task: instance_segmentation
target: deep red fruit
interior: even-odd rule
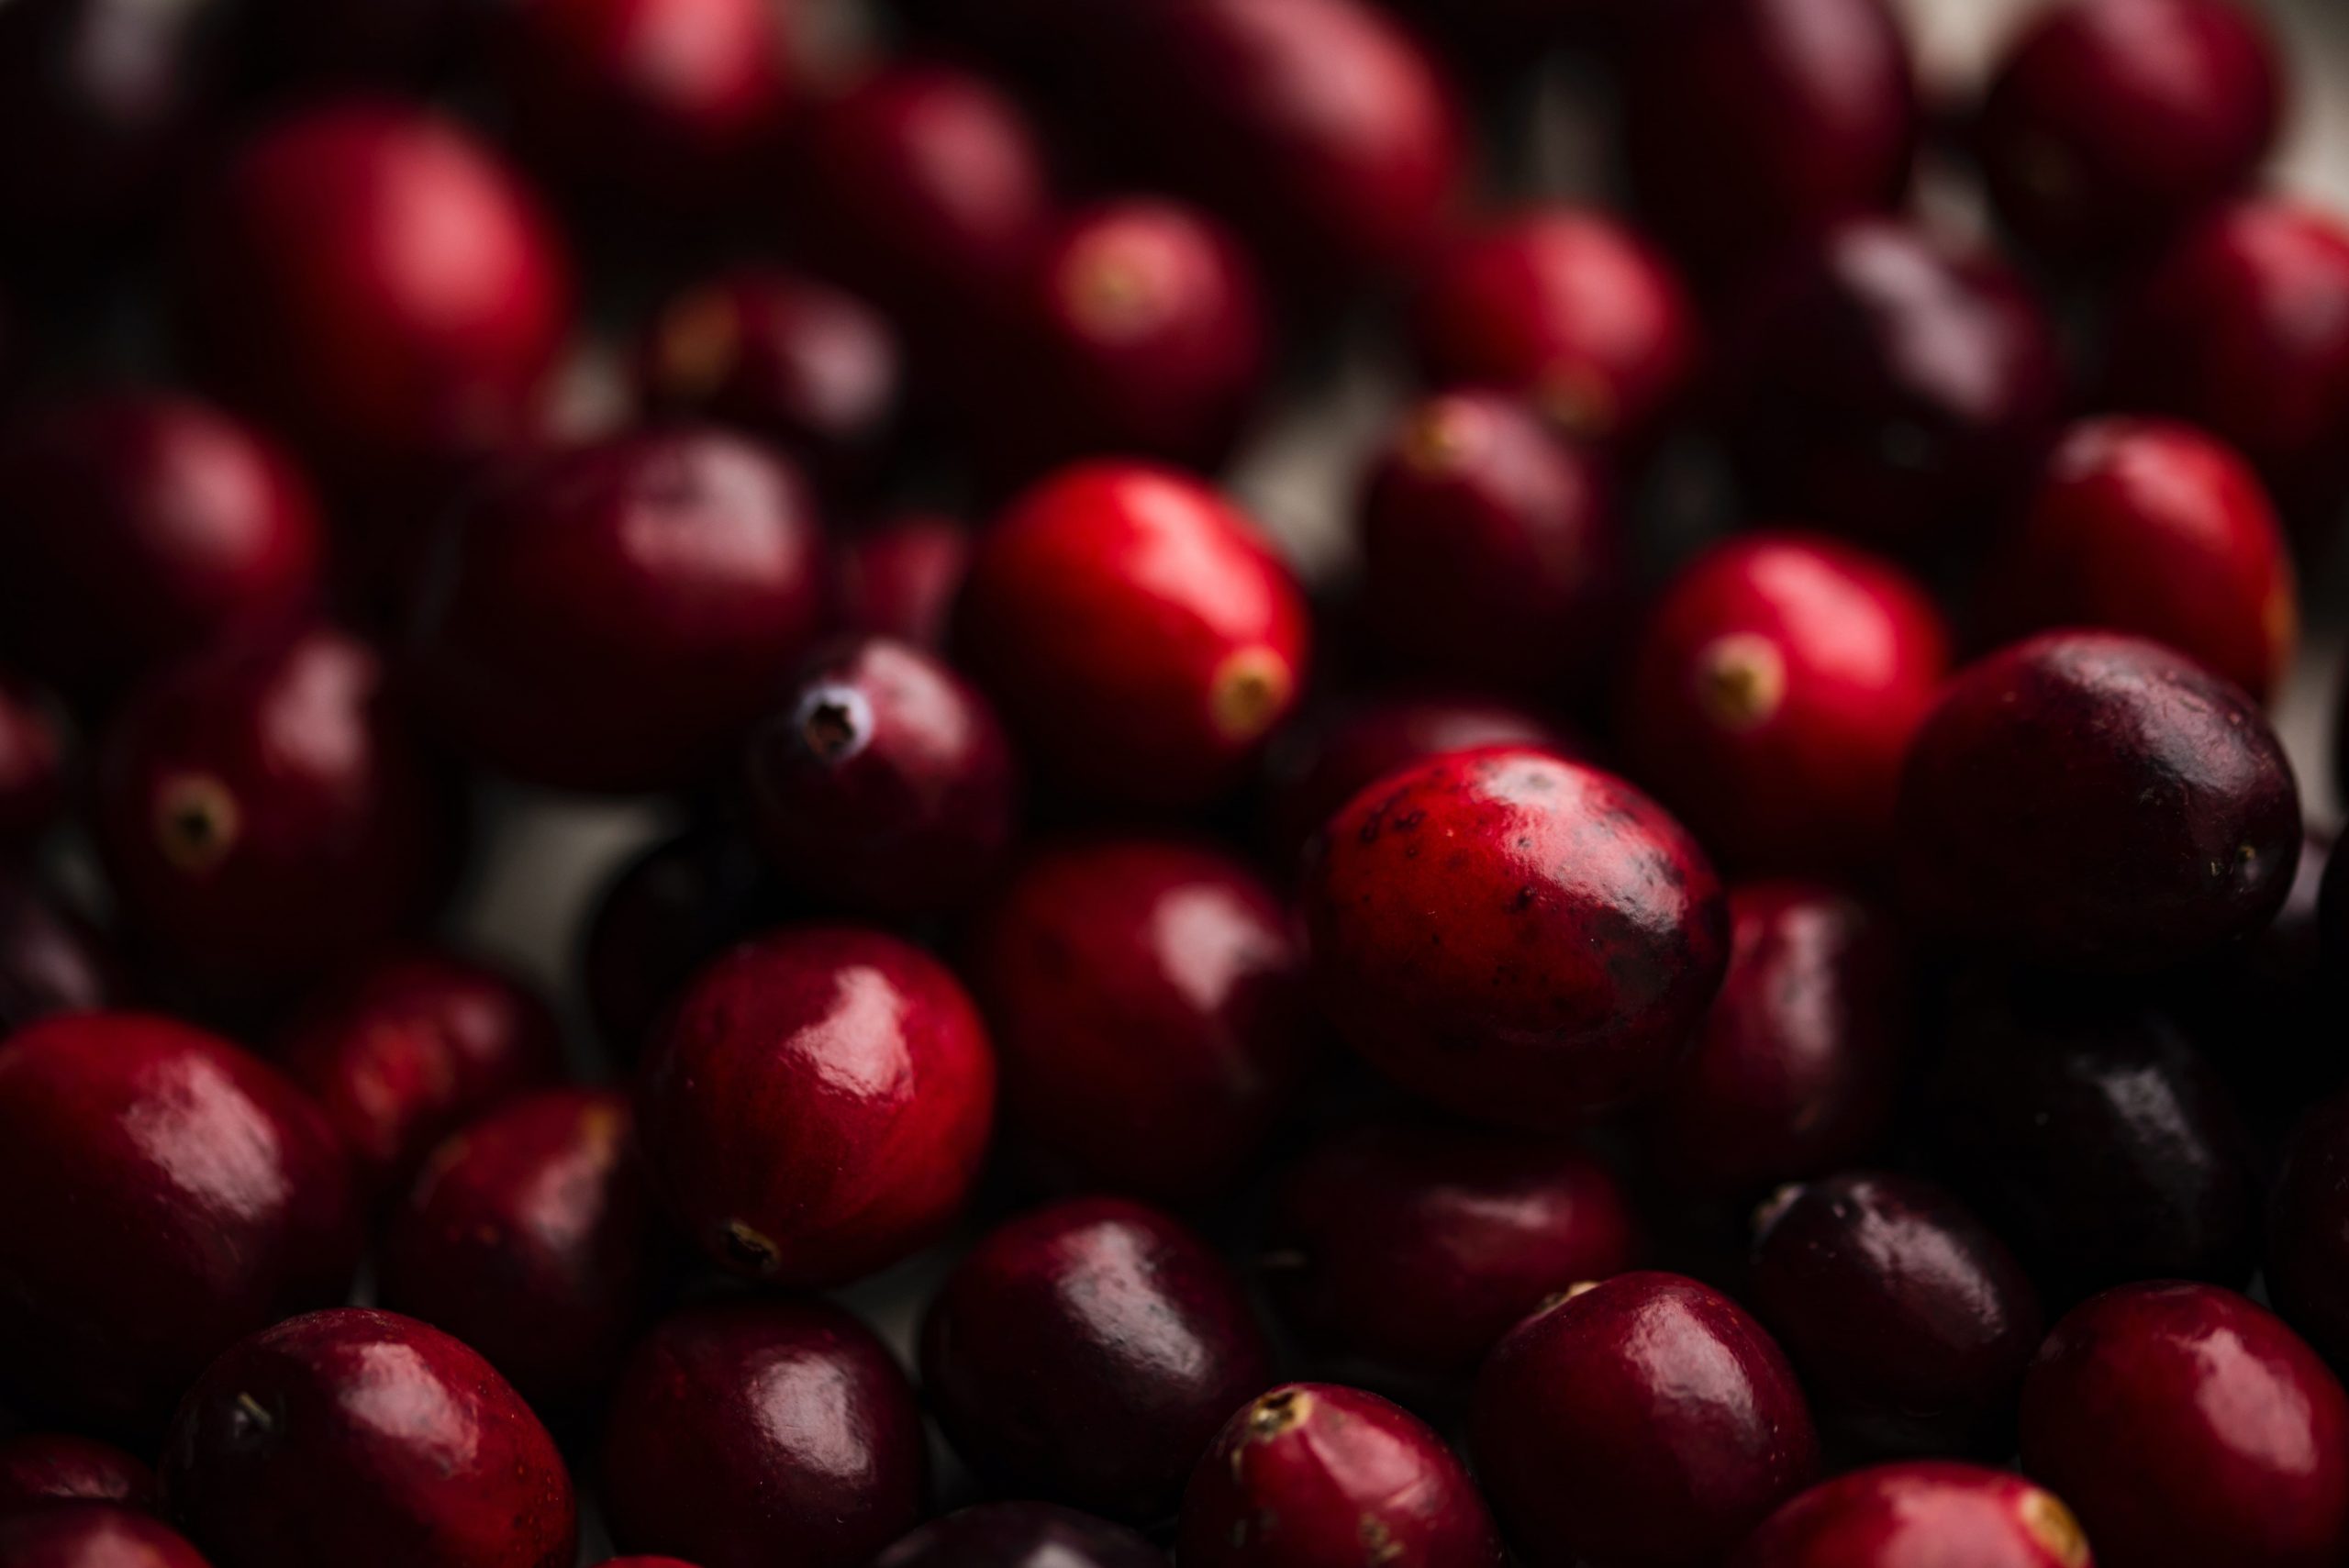
[[[59,815],[66,794],[66,742],[57,716],[42,695],[5,673],[0,673],[0,856],[15,857],[25,852],[44,834]]]
[[[956,518],[928,513],[908,513],[838,540],[834,549],[833,615],[838,629],[848,635],[885,637],[934,651],[943,646],[948,637],[954,601],[960,592],[973,548],[968,529]]]
[[[0,1560],[13,1568],[209,1568],[204,1558],[180,1536],[145,1513],[98,1501],[61,1504],[0,1518]]]
[[[1668,1273],[1634,1272],[1573,1294],[1521,1322],[1494,1351],[1477,1378],[1469,1440],[1486,1491],[1511,1540],[1532,1568],[1568,1568],[1586,1558],[1659,1566],[1714,1562],[1777,1505],[1809,1481],[1819,1462],[1816,1435],[1794,1373],[1766,1331],[1729,1298],[1695,1281]]]
[[[2034,252],[2076,263],[2125,261],[2177,231],[2204,209],[2248,184],[2277,139],[2286,85],[2274,42],[2255,9],[2221,0],[2086,0],[2046,12],[2013,39],[1990,85],[1972,135],[1995,206],[2007,228]]]
[[[2097,632],[2054,632],[2004,649],[1960,673],[1918,734],[1902,773],[1896,842],[1904,901],[1926,927],[1968,943],[2062,966],[2139,973],[2193,957],[2265,925],[2287,897],[2299,856],[2299,796],[2282,747],[2249,696],[2176,652],[2132,637]]]
[[[1213,490],[1173,470],[1101,462],[1063,469],[1018,498],[980,539],[957,614],[957,647],[1035,761],[1065,782],[1091,793],[1157,807],[1196,805],[1226,788],[1292,709],[1306,679],[1310,637],[1308,612],[1294,575],[1243,515]]]
[[[1529,407],[1500,393],[1458,392],[1422,401],[1405,414],[1367,469],[1359,520],[1366,612],[1374,630],[1397,662],[1413,672],[1484,689],[1553,694],[1586,688],[1613,639],[1624,594],[1624,540],[1610,482],[1598,459],[1559,441]]]
[[[2265,1270],[2268,1293],[2277,1311],[2336,1367],[2349,1365],[2349,1094],[2336,1094],[2307,1110],[2293,1131],[2276,1178],[2268,1213]]]
[[[1241,865],[1211,850],[1170,840],[1112,839],[1058,846],[1032,856],[975,917],[962,964],[1001,1051],[1007,1140],[1052,1185],[1127,1192],[1162,1203],[1192,1203],[1224,1192],[1246,1172],[1303,1084],[1322,1040],[1306,988],[1303,956],[1283,902]]]
[[[627,1548],[686,1553],[700,1568],[769,1568],[780,1541],[805,1568],[859,1568],[923,1518],[928,1466],[921,1414],[912,1388],[883,1343],[848,1313],[821,1302],[730,1298],[683,1309],[656,1326],[630,1356],[608,1409],[602,1458],[603,1498],[615,1537]]]
[[[188,1393],[174,1419],[162,1461],[163,1489],[173,1518],[212,1553],[239,1568],[308,1568],[326,1562],[359,1568],[407,1568],[425,1561],[445,1568],[571,1568],[577,1524],[572,1482],[552,1440],[519,1396],[480,1355],[439,1329],[393,1313],[347,1307],[297,1317],[242,1340],[221,1356]]]
[[[701,828],[653,844],[627,862],[597,898],[583,936],[578,965],[580,987],[604,1045],[623,1062],[633,1062],[648,1045],[651,1029],[696,972],[734,942],[781,923],[796,913],[774,885],[763,858],[748,844],[722,832]]]
[[[801,927],[740,944],[703,970],[674,1006],[647,1061],[640,1094],[640,1134],[664,1198],[697,1245],[724,1268],[746,1277],[801,1287],[841,1284],[891,1264],[938,1236],[958,1213],[974,1183],[988,1140],[996,1084],[994,1058],[977,1012],[952,976],[927,954],[892,937],[848,927]]]
[[[1462,1114],[1534,1129],[1555,1129],[1661,1087],[1679,1063],[1719,986],[1728,959],[1729,919],[1719,884],[1697,843],[1662,810],[1620,778],[1537,751],[1491,747],[1431,760],[1363,791],[1331,820],[1308,869],[1303,896],[1315,977],[1330,1018],[1373,1065],[1415,1093]]]
[[[796,471],[751,443],[707,429],[688,428],[622,436],[542,458],[490,492],[447,539],[413,632],[417,673],[434,712],[471,751],[525,780],[561,788],[629,793],[691,783],[716,764],[766,704],[821,628],[825,568],[822,536],[811,499]]]
[[[824,904],[882,916],[910,916],[952,909],[969,900],[1000,867],[1016,832],[1019,793],[1017,762],[991,705],[942,662],[913,647],[881,638],[838,644],[803,667],[780,704],[749,733],[744,773],[749,830],[787,882]]]
[[[1489,1514],[1464,1466],[1435,1431],[1403,1408],[1372,1394],[1330,1384],[1291,1384],[1268,1393],[1232,1417],[1200,1460],[1183,1501],[1177,1551],[1185,1568],[1350,1568],[1382,1558],[1423,1568],[1500,1568],[1502,1551]]]
[[[113,1503],[142,1511],[153,1511],[157,1503],[156,1478],[147,1463],[120,1449],[86,1438],[59,1433],[43,1433],[0,1441],[0,1517],[57,1501],[91,1501]]]
[[[154,1016],[104,1012],[59,1017],[17,1031],[0,1053],[0,1373],[14,1387],[80,1421],[150,1430],[210,1359],[241,1336],[293,1312],[343,1298],[361,1245],[342,1152],[325,1123],[297,1088],[262,1063],[216,1037]]]
[[[324,546],[321,519],[306,479],[268,437],[201,402],[169,394],[122,392],[53,406],[18,425],[0,448],[0,638],[25,669],[83,695],[108,696],[159,664],[230,635],[287,619],[309,606],[317,593]]]
[[[2159,1282],[2121,1286],[2082,1305],[2055,1327],[2023,1385],[2021,1452],[2025,1469],[2065,1499],[2087,1531],[2102,1568],[2196,1568],[2218,1561],[2250,1568],[2321,1568],[2349,1552],[2349,1398],[2315,1354],[2275,1317],[2234,1293],[2207,1285]]]
[[[1986,1568],[2094,1568],[2089,1542],[2067,1507],[2054,1495],[2012,1473],[1944,1461],[1922,1461],[1876,1466],[1821,1483],[1778,1509],[1731,1559],[1731,1568],[1949,1568],[1953,1564],[1979,1564]]]
[[[77,917],[55,903],[35,883],[0,873],[0,1039],[49,1014],[95,1009],[116,998],[119,981],[113,960],[96,932]]]
[[[1131,1531],[1073,1510],[1040,1503],[1001,1502],[975,1506],[930,1523],[905,1538],[876,1560],[872,1568],[1165,1568],[1165,1554]]]
[[[1725,862],[1753,869],[1869,874],[1878,870],[1889,844],[1901,762],[1950,666],[1950,632],[1927,590],[1892,562],[1821,538],[1772,530],[1718,543],[1684,567],[1657,600],[1635,645],[1620,712],[1623,739],[1639,773]]]
[[[1260,1267],[1284,1316],[1312,1340],[1386,1369],[1439,1379],[1468,1374],[1508,1329],[1551,1297],[1574,1286],[1624,1272],[1632,1263],[1641,1238],[1626,1195],[1607,1166],[1568,1143],[1437,1123],[1397,1121],[1365,1125],[1322,1140],[1286,1172],[1266,1225]]]
[[[1160,1213],[1119,1199],[1075,1199],[1028,1214],[994,1230],[963,1258],[929,1309],[920,1347],[923,1384],[933,1410],[960,1456],[999,1488],[1057,1498],[1123,1520],[1153,1521],[1174,1511],[1196,1461],[1230,1413],[1271,1383],[1269,1351],[1238,1282],[1204,1241]]]

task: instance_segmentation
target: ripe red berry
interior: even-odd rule
[[[15,1568],[209,1568],[208,1564],[184,1539],[145,1513],[106,1503],[84,1501],[61,1504],[0,1518],[0,1559]]]
[[[973,548],[968,529],[958,520],[940,514],[907,513],[835,541],[832,615],[840,630],[850,635],[885,637],[933,651],[947,640],[954,601],[960,593]]]
[[[1998,1568],[2093,1568],[2090,1543],[2068,1508],[2054,1495],[2013,1473],[1945,1461],[1921,1461],[1876,1466],[1823,1482],[1787,1503],[1761,1526],[1730,1560],[1731,1568],[1940,1568],[1952,1562],[1994,1564]]]
[[[872,1568],[1165,1568],[1165,1553],[1131,1531],[1074,1510],[1041,1503],[998,1502],[971,1507],[920,1528],[876,1559]]]
[[[157,1505],[156,1479],[148,1463],[110,1444],[64,1433],[38,1433],[0,1441],[0,1517],[61,1501],[109,1502],[144,1512],[153,1512]]]

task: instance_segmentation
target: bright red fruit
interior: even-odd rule
[[[1947,1568],[1955,1562],[1998,1568],[2094,1568],[2089,1541],[2073,1515],[2054,1495],[2013,1473],[1944,1461],[1922,1461],[1874,1467],[1822,1483],[1788,1502],[1760,1527],[1731,1559],[1731,1568]]]

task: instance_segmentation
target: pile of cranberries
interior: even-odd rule
[[[1927,80],[1899,0],[19,0],[0,6],[0,1568],[2345,1568],[2349,1550],[2349,889],[2328,780],[2268,713],[2296,678],[2349,493],[2349,220],[2265,183],[2296,97],[2264,0],[2038,0],[1976,80]]]

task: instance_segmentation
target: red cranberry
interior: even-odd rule
[[[2078,1307],[2054,1328],[2023,1386],[2021,1427],[2022,1466],[2071,1504],[2107,1568],[2181,1568],[2221,1562],[2251,1568],[2335,1562],[2349,1551],[2349,1400],[2315,1354],[2275,1317],[2234,1293],[2203,1284],[2158,1282],[2121,1286]]]
[[[839,540],[834,550],[833,611],[839,628],[852,635],[885,637],[933,651],[946,644],[954,600],[960,592],[973,549],[968,530],[955,518],[927,513],[909,513]]]
[[[773,885],[763,858],[747,844],[726,834],[698,828],[652,845],[627,863],[597,899],[581,946],[580,988],[604,1043],[624,1062],[636,1060],[662,1013],[697,970],[736,941],[789,917],[788,903]]]
[[[1326,1139],[1286,1171],[1265,1232],[1262,1268],[1284,1315],[1311,1338],[1388,1369],[1437,1378],[1468,1374],[1509,1329],[1558,1292],[1626,1271],[1639,1245],[1638,1229],[1625,1195],[1608,1167],[1568,1143],[1441,1124],[1394,1121],[1370,1124]]]
[[[222,1560],[252,1568],[294,1568],[328,1562],[357,1568],[407,1568],[423,1557],[445,1568],[568,1568],[575,1562],[576,1518],[572,1483],[553,1441],[525,1403],[480,1355],[439,1329],[392,1313],[347,1307],[293,1318],[239,1342],[211,1365],[181,1404],[164,1452],[162,1486],[176,1521]]]
[[[1585,1559],[1689,1566],[1715,1562],[1776,1506],[1809,1482],[1818,1464],[1817,1439],[1795,1374],[1768,1334],[1731,1299],[1691,1279],[1660,1273],[1633,1273],[1573,1294],[1523,1321],[1496,1349],[1477,1379],[1469,1438],[1486,1490],[1512,1541],[1533,1568],[1563,1568]]]
[[[10,1385],[80,1419],[141,1429],[159,1421],[212,1357],[244,1334],[294,1311],[342,1298],[356,1263],[359,1240],[342,1153],[324,1122],[292,1083],[220,1039],[157,1017],[92,1012],[53,1018],[17,1031],[0,1056],[0,1373]]]
[[[484,496],[448,539],[413,635],[419,676],[438,715],[471,750],[514,775],[551,787],[609,792],[642,791],[690,783],[712,767],[755,717],[818,630],[823,611],[823,541],[811,500],[796,472],[746,440],[690,428],[629,435],[546,456]]]
[[[929,1524],[904,1539],[875,1561],[872,1568],[1165,1568],[1166,1554],[1127,1529],[1069,1509],[1040,1503],[1001,1502],[973,1507]]]
[[[1768,531],[1721,542],[1686,565],[1658,599],[1635,646],[1621,715],[1625,742],[1641,773],[1723,859],[1756,869],[1873,873],[1889,846],[1901,762],[1917,729],[1932,708],[1949,666],[1950,634],[1924,587],[1890,562],[1819,537]]]
[[[208,1568],[205,1559],[180,1536],[147,1514],[106,1503],[75,1501],[0,1518],[0,1560],[14,1568]]]
[[[858,1568],[923,1518],[928,1465],[921,1416],[913,1390],[885,1347],[854,1318],[825,1302],[736,1298],[685,1308],[658,1325],[629,1357],[608,1410],[603,1450],[604,1504],[616,1538],[628,1548],[684,1552],[703,1568],[767,1568],[781,1544],[805,1568]]]
[[[999,1488],[1051,1496],[1123,1520],[1152,1521],[1171,1514],[1197,1460],[1231,1412],[1271,1383],[1269,1351],[1238,1282],[1202,1240],[1154,1210],[1117,1199],[1088,1197],[1034,1211],[995,1230],[964,1257],[930,1307],[920,1348],[923,1380],[931,1406],[958,1453]]]
[[[56,714],[41,694],[0,673],[0,856],[14,856],[34,846],[57,818],[65,797],[65,742]]]
[[[674,1006],[647,1062],[640,1095],[641,1134],[662,1193],[691,1237],[721,1266],[748,1277],[804,1287],[841,1284],[891,1264],[938,1236],[963,1207],[986,1149],[995,1096],[995,1062],[977,1013],[953,977],[925,953],[891,937],[847,927],[805,927],[739,945],[701,972]]]
[[[2090,1546],[2078,1523],[2058,1497],[2015,1474],[1948,1461],[1919,1461],[1876,1466],[1821,1483],[1784,1506],[1757,1529],[1731,1560],[1731,1568],[1944,1568],[1958,1563],[2012,1568],[2092,1568]]]
[[[1660,1087],[1680,1061],[1718,987],[1728,958],[1728,917],[1717,880],[1695,841],[1648,799],[1617,777],[1523,748],[1488,748],[1436,758],[1365,789],[1330,821],[1308,871],[1304,900],[1315,974],[1330,1018],[1373,1064],[1412,1091],[1457,1112],[1511,1125],[1550,1129]]]
[[[113,1503],[142,1511],[153,1511],[157,1501],[155,1475],[145,1462],[112,1445],[68,1434],[46,1433],[0,1441],[0,1517],[56,1501],[93,1501]]]
[[[2277,1177],[2268,1215],[2265,1272],[2268,1292],[2277,1310],[2336,1366],[2349,1365],[2349,1094],[2335,1094],[2308,1110],[2293,1131]]]
[[[839,645],[805,666],[782,704],[750,732],[745,772],[751,830],[774,864],[796,886],[840,906],[884,916],[918,915],[960,906],[998,869],[1016,832],[1019,788],[1016,760],[990,704],[938,658],[882,638]]]
[[[1898,868],[1908,906],[1926,925],[1968,942],[2059,965],[2134,973],[2190,958],[2266,925],[2287,897],[2297,864],[2301,829],[2299,795],[2282,747],[2249,696],[2178,654],[2136,638],[2097,632],[2054,632],[2002,650],[1960,673],[1917,735],[1905,766],[1897,817]]]
[[[1177,1551],[1185,1568],[1349,1568],[1384,1559],[1430,1568],[1500,1568],[1502,1551],[1490,1517],[1464,1467],[1439,1435],[1413,1415],[1373,1394],[1333,1385],[1292,1384],[1268,1393],[1231,1418],[1202,1458],[1184,1498]]]
[[[0,1040],[39,1018],[53,1014],[96,1009],[115,999],[119,987],[114,963],[96,933],[73,914],[50,900],[36,884],[0,872]]]
[[[958,612],[957,638],[973,672],[1038,762],[1069,784],[1139,804],[1171,806],[1198,804],[1232,783],[1266,737],[1287,717],[1305,681],[1310,630],[1306,606],[1291,572],[1239,511],[1203,484],[1170,470],[1102,462],[1065,469],[1028,491],[980,538]]]
[[[1054,847],[1031,857],[976,916],[963,966],[1001,1051],[1007,1138],[1054,1184],[1123,1191],[1169,1204],[1197,1201],[1223,1192],[1243,1174],[1301,1087],[1319,1044],[1297,942],[1283,903],[1241,865],[1212,851],[1169,840],[1111,840]]]

